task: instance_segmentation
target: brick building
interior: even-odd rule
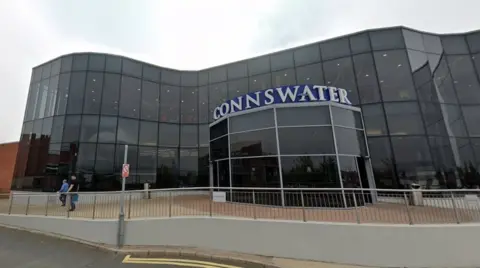
[[[0,144],[0,192],[9,192],[11,187],[12,177],[13,179],[15,165],[15,161],[17,154],[19,143],[17,142],[8,143]]]

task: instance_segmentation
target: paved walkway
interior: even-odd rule
[[[127,218],[163,217],[190,216],[228,216],[248,218],[311,221],[334,222],[347,222],[354,223],[358,221],[362,223],[396,223],[407,224],[411,221],[415,224],[435,224],[448,223],[465,222],[480,222],[480,210],[457,208],[456,214],[454,209],[422,206],[411,206],[407,208],[404,204],[384,203],[379,203],[365,207],[344,209],[309,208],[305,209],[286,207],[273,207],[257,205],[236,203],[223,203],[211,202],[207,196],[178,196],[171,199],[159,197],[158,198],[127,201],[125,211]],[[98,219],[114,219],[118,217],[119,205],[118,201],[104,202],[99,202],[95,205],[78,203],[78,211],[67,214],[65,207],[61,207],[57,200],[57,203],[46,205],[33,205],[19,204],[13,204],[11,208],[11,214],[21,214],[76,217]],[[8,200],[0,200],[0,213],[8,213],[9,207]]]

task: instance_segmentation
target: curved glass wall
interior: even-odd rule
[[[224,101],[247,93],[285,85],[313,84],[346,88],[353,105],[362,109],[365,128],[376,185],[380,188],[405,188],[414,181],[426,188],[475,188],[480,186],[480,79],[480,31],[449,35],[436,35],[399,27],[366,31],[199,71],[179,71],[156,66],[119,56],[93,53],[77,53],[56,58],[33,69],[21,135],[13,188],[29,190],[53,190],[70,173],[78,173],[83,190],[120,190],[119,168],[122,161],[122,145],[130,144],[129,161],[132,167],[132,176],[128,181],[128,189],[140,188],[145,181],[155,187],[208,186],[209,124],[213,122],[213,110]]]
[[[373,178],[368,178],[367,172],[369,168],[368,153],[362,119],[359,108],[325,102],[326,103],[280,104],[244,112],[235,113],[212,124],[210,135],[211,160],[213,165],[213,187],[293,188],[373,188]],[[298,191],[286,190],[284,194],[274,190],[257,190],[255,202],[272,205],[301,205]],[[334,191],[326,190],[322,193],[327,197],[320,200],[309,200],[310,193],[306,193],[307,205],[340,207],[353,205],[352,194],[344,191]],[[254,202],[252,191],[239,192],[236,188],[235,193],[230,192],[228,196],[230,201]],[[270,194],[261,194],[266,191]]]

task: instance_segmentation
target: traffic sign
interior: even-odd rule
[[[122,169],[122,177],[125,178],[129,177],[129,164],[123,164]]]

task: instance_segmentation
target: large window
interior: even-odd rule
[[[179,123],[180,103],[180,88],[176,86],[164,85],[161,86],[160,103],[160,122],[172,122]]]
[[[355,78],[352,61],[350,57],[340,59],[329,61],[323,63],[323,68],[325,76],[326,85],[345,89],[348,93],[348,98],[354,106],[359,104],[359,99],[356,85]]]
[[[158,121],[159,109],[159,105],[160,99],[159,101],[160,88],[158,84],[148,81],[144,80],[142,84],[141,112],[141,118],[147,120]]]
[[[180,119],[181,123],[187,123],[189,124],[194,123],[198,123],[198,89],[193,87],[185,87],[187,88],[182,88],[181,95],[181,112]]]
[[[102,100],[101,114],[106,115],[118,115],[119,105],[120,86],[121,76],[116,74],[112,74],[106,73],[104,77],[104,84]]]
[[[103,73],[89,72],[87,75],[87,79],[86,86],[84,103],[83,114],[99,114],[101,107],[101,101],[103,85]]]
[[[332,128],[328,126],[321,127],[297,127],[279,128],[278,131],[280,151],[280,154],[285,155],[297,155],[320,154],[335,154],[334,142],[333,141]]]
[[[68,95],[67,114],[81,114],[84,101],[84,92],[85,88],[86,72],[75,72],[71,74],[70,88]]]
[[[119,115],[121,116],[135,118],[139,118],[140,114],[140,110],[141,88],[141,83],[140,79],[138,79],[126,76],[123,76],[122,79],[120,101],[120,110]]]
[[[233,134],[230,135],[231,156],[234,157],[260,156],[263,155],[276,155],[277,151],[275,129],[268,129],[264,130],[260,130],[241,133]]]

